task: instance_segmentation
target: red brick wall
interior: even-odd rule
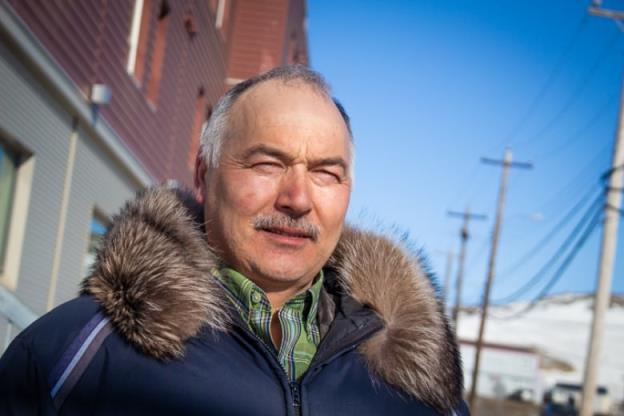
[[[307,62],[306,36],[303,26],[306,0],[226,0],[223,26],[219,29],[215,28],[218,0],[144,0],[147,26],[142,26],[146,40],[139,48],[144,64],[137,74],[127,73],[130,34],[135,1],[125,0],[96,0],[82,1],[60,0],[8,0],[14,9],[87,98],[94,83],[104,83],[113,90],[112,103],[101,107],[101,115],[119,135],[127,146],[157,181],[173,178],[188,186],[192,185],[192,164],[188,163],[197,145],[196,134],[201,124],[196,117],[198,92],[203,89],[206,109],[210,109],[226,88],[226,77],[244,79],[276,66],[292,62],[293,48],[304,51],[302,62]],[[163,36],[157,42],[158,19],[164,1],[168,4],[168,13]],[[162,65],[158,71],[151,67],[160,61]],[[164,46],[158,51],[158,42]]]
[[[298,45],[301,52],[300,63],[307,63],[307,47],[306,36],[303,26],[305,15],[305,0],[238,0],[235,5],[236,9],[233,17],[229,42],[227,75],[229,80],[228,87],[238,80],[245,79],[274,67],[294,62],[289,56],[288,52],[292,45]]]
[[[101,107],[101,114],[120,136],[127,146],[157,180],[173,178],[191,186],[192,173],[187,164],[191,143],[196,100],[199,89],[203,88],[207,104],[213,104],[223,92],[225,68],[224,46],[214,26],[214,16],[207,2],[188,0],[169,0],[170,13],[164,42],[165,46],[159,81],[151,104],[147,99],[147,89],[150,84],[158,15],[162,0],[145,1],[145,7],[149,6],[151,22],[146,50],[146,63],[141,81],[126,71],[129,47],[129,40],[134,1],[92,0],[86,1],[10,0],[10,4],[84,94],[88,97],[92,83],[104,83],[111,87],[113,95],[110,105]],[[189,35],[186,20],[191,17],[196,33]]]

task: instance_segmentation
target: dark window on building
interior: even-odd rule
[[[19,162],[19,155],[2,142],[0,142],[0,271],[2,271],[4,266],[4,258],[6,250],[13,200],[15,184]]]
[[[159,10],[152,58],[150,75],[146,92],[148,100],[155,104],[157,103],[166,49],[166,40],[170,16],[170,8],[168,2],[163,0],[160,5],[160,10]]]
[[[150,32],[150,28],[152,4],[152,0],[135,0],[134,14],[132,24],[130,38],[128,64],[127,71],[132,74],[139,84],[143,83],[147,60]]]
[[[104,215],[94,212],[91,220],[88,244],[83,263],[83,274],[88,275],[91,271],[91,269],[95,261],[98,249],[101,247],[102,241],[109,222]]]
[[[187,162],[187,164],[192,171],[194,168],[195,160],[200,144],[201,135],[211,114],[211,108],[207,106],[207,100],[203,88],[200,88],[196,97],[194,114],[189,151]]]
[[[229,27],[231,7],[231,0],[219,0],[217,4],[216,14],[215,21],[215,26],[218,30],[222,38],[225,40],[227,37]]]

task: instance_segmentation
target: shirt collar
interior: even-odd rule
[[[224,285],[230,297],[245,320],[249,322],[249,314],[253,307],[258,304],[263,304],[263,306],[270,308],[270,303],[264,291],[252,281],[237,271],[231,268],[225,267],[219,270],[215,269],[213,273],[218,280]],[[324,277],[322,269],[315,280],[312,286],[304,291],[299,293],[287,301],[283,307],[287,307],[294,304],[304,302],[306,313],[304,317],[307,325],[311,324],[316,319],[319,303],[320,293],[322,289]]]

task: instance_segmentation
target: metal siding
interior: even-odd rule
[[[69,203],[61,263],[54,304],[57,305],[73,298],[78,294],[80,283],[84,277],[83,262],[87,250],[91,219],[95,207],[100,213],[109,217],[117,212],[127,199],[131,199],[135,192],[134,186],[120,171],[119,166],[113,163],[103,150],[92,141],[88,134],[79,129],[79,134]]]
[[[0,121],[2,135],[17,140],[19,144],[31,151],[36,158],[20,268],[16,293],[35,313],[41,314],[46,311],[52,264],[58,229],[60,209],[67,163],[69,139],[72,133],[72,119],[55,99],[47,94],[45,87],[22,65],[5,45],[0,44]],[[94,205],[105,214],[112,214],[135,193],[135,185],[123,172],[123,168],[111,161],[109,154],[95,144],[85,131],[80,131],[72,180],[56,295],[56,304],[76,296],[82,275],[81,266],[86,249],[91,217]]]
[[[62,111],[45,89],[15,57],[4,44],[0,44],[0,125],[6,134],[34,153],[35,165],[20,268],[16,294],[38,314],[45,311],[53,252],[56,237],[68,146],[68,139],[71,133],[71,117]]]

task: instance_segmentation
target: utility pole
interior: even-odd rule
[[[484,220],[488,218],[481,214],[471,214],[468,206],[463,213],[454,211],[449,211],[447,216],[463,218],[462,228],[460,230],[460,251],[458,261],[458,269],[456,278],[455,295],[455,304],[452,311],[452,320],[455,330],[456,335],[457,333],[459,311],[461,307],[461,298],[463,278],[466,251],[467,243],[470,237],[469,230],[469,225],[470,219]]]
[[[446,310],[447,298],[449,290],[450,279],[452,272],[452,265],[455,254],[453,250],[449,249],[450,250],[435,250],[435,254],[446,255],[446,269],[445,269],[443,285],[441,288],[441,295],[444,306]]]
[[[593,414],[593,404],[597,381],[599,359],[602,352],[602,346],[604,335],[604,323],[611,296],[611,285],[617,245],[617,235],[624,182],[624,79],[621,89],[621,96],[619,118],[613,152],[612,168],[608,173],[608,185],[606,189],[606,200],[600,261],[598,275],[598,285],[595,296],[591,332],[585,366],[583,387],[580,416],[589,416]],[[590,14],[618,19],[624,19],[624,12],[600,9],[600,1],[595,1],[593,6],[589,10]],[[622,25],[620,20],[616,21],[622,31]]]
[[[452,249],[447,252],[447,260],[445,273],[443,293],[443,301],[446,306],[449,290],[450,278],[452,273],[452,269],[453,259],[455,255]]]
[[[486,158],[481,159],[482,163],[503,166],[498,198],[496,217],[492,240],[491,251],[488,266],[487,278],[481,307],[479,332],[475,347],[475,356],[471,388],[469,398],[470,407],[474,409],[475,405],[481,353],[482,346],[489,303],[490,292],[494,277],[495,271],[495,264],[499,238],[501,229],[507,187],[509,167],[531,169],[533,164],[524,162],[513,162],[512,157],[512,153],[510,149],[506,149],[503,161]]]

